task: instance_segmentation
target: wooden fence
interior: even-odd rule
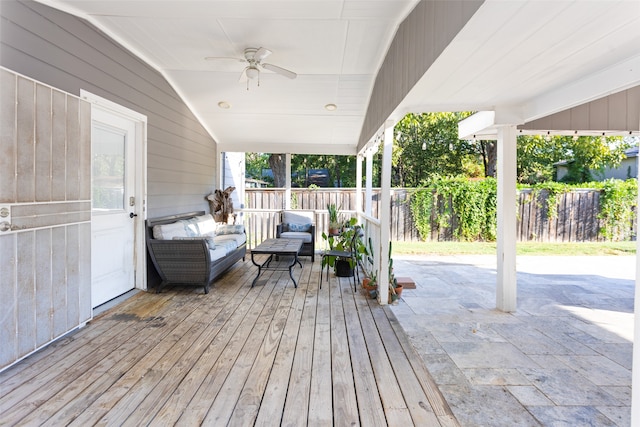
[[[592,189],[583,189],[557,195],[557,214],[552,218],[548,216],[547,193],[543,191],[536,193],[531,190],[519,190],[517,216],[517,241],[562,242],[604,241],[600,231],[603,222],[598,218],[600,191]],[[356,189],[332,189],[292,189],[292,209],[316,210],[318,237],[327,228],[326,205],[333,202],[343,211],[346,218],[355,210]],[[245,189],[247,213],[253,211],[250,226],[262,235],[269,236],[274,232],[278,217],[275,213],[283,208],[285,190],[281,189]],[[391,189],[391,218],[390,231],[392,241],[421,241],[411,212],[410,203],[411,195],[416,189]],[[441,228],[433,227],[429,241],[441,241],[452,240],[455,224],[455,215],[453,215],[449,227]],[[637,217],[633,222],[615,240],[628,240],[635,237]],[[377,219],[380,203],[380,190],[375,188],[372,197],[372,216]],[[443,200],[439,203],[451,203]],[[365,196],[363,191],[363,206]]]

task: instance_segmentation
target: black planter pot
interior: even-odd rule
[[[354,271],[351,267],[350,262],[347,260],[343,260],[340,259],[336,260],[335,268],[336,276],[341,277],[351,277],[354,275]]]

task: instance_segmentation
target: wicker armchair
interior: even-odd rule
[[[291,210],[291,211],[281,211],[281,223],[276,225],[276,238],[294,238],[303,239],[303,245],[300,251],[299,255],[311,257],[311,261],[314,262],[315,254],[315,214],[313,211]]]

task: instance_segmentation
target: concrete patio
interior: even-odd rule
[[[495,310],[496,256],[436,256],[396,257],[396,274],[413,277],[418,287],[414,290],[404,290],[402,300],[392,310],[417,350],[461,425],[472,426],[630,426],[630,419],[635,257],[544,257],[522,256],[517,257],[518,285],[518,311],[509,314]]]

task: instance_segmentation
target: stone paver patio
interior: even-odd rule
[[[424,256],[406,257],[394,256],[395,270],[398,276],[410,276],[416,281],[417,289],[403,291],[403,301],[391,308],[422,358],[462,426],[630,426],[630,415],[635,257],[544,257],[522,256],[517,257],[518,283],[518,310],[512,314],[495,310],[496,256]]]

